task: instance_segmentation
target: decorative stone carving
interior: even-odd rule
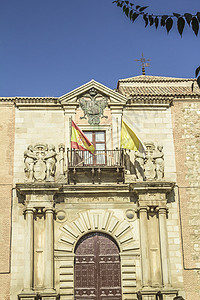
[[[145,158],[143,154],[144,153],[136,152],[135,155],[135,167],[136,175],[138,180],[143,180],[145,179],[144,174],[144,162]]]
[[[155,169],[155,163],[153,157],[154,152],[155,150],[155,146],[154,144],[150,142],[151,143],[145,143],[146,149],[145,163],[144,168],[145,177],[147,181],[150,180],[150,181],[155,179],[155,174],[156,176]]]
[[[135,160],[134,164],[137,180],[142,181],[153,181],[155,180],[162,181],[164,177],[164,159],[163,146],[158,144],[157,149],[154,144],[155,143],[149,142],[145,143],[146,149],[146,151],[145,155],[139,152],[135,152]]]
[[[91,125],[99,125],[101,116],[103,118],[107,118],[107,116],[104,116],[104,110],[107,105],[108,98],[103,95],[97,92],[98,91],[94,88],[91,88],[88,92],[80,97],[79,102],[81,107],[84,112],[84,116],[80,118],[82,119],[86,119],[86,115],[88,118],[88,123]]]
[[[26,180],[27,182],[42,181],[54,181],[54,179],[56,168],[56,154],[55,147],[52,145],[48,145],[50,146],[43,144],[36,144],[35,146],[29,145],[24,153],[25,170]]]
[[[162,180],[164,176],[164,153],[162,152],[163,148],[163,146],[162,145],[158,145],[157,147],[157,151],[156,149],[153,155],[153,157],[156,167],[156,179],[158,180]]]

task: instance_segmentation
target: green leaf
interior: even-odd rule
[[[200,71],[200,65],[195,71],[195,77],[197,77]]]
[[[144,17],[143,18],[145,22],[145,27],[147,27],[148,23],[148,18],[146,14],[142,16]]]
[[[123,11],[124,13],[126,9],[126,5],[124,5],[123,7]]]
[[[132,3],[130,3],[131,8],[133,6],[135,5]]]
[[[163,26],[164,27],[166,23],[166,19],[170,16],[166,15],[163,15],[161,19],[161,26]]]
[[[165,25],[165,21],[163,17],[161,19],[161,26],[164,27]]]
[[[130,20],[132,20],[132,18],[133,10],[130,10],[129,15]]]
[[[178,18],[181,16],[181,15],[177,13],[173,13],[174,16]]]
[[[154,22],[154,18],[150,15],[149,16],[149,20],[150,26],[152,26]]]
[[[135,12],[134,14],[133,12],[132,18],[132,22],[134,22],[139,15],[139,14]]]
[[[200,22],[200,12],[197,12],[196,16],[197,16],[198,21]]]
[[[192,28],[196,36],[198,35],[199,27],[199,23],[196,17],[193,17],[192,20],[191,25],[192,23]]]
[[[138,9],[142,6],[137,5],[136,8],[137,9]]]
[[[129,2],[129,1],[125,1],[125,2],[128,6]]]
[[[125,9],[125,13],[128,18],[129,15],[129,8],[128,7]]]
[[[169,17],[166,21],[166,27],[168,34],[171,29],[173,25],[173,21],[171,17]]]
[[[192,14],[189,13],[185,13],[184,15],[187,22],[190,27],[190,23],[192,19]]]
[[[197,79],[197,83],[200,89],[200,75]]]
[[[145,10],[145,9],[149,7],[147,6],[143,7],[142,7],[138,10],[141,12]]]
[[[159,24],[159,20],[157,16],[155,19],[155,26],[157,30]]]
[[[177,21],[177,23],[178,31],[182,38],[182,36],[183,30],[185,25],[185,21],[183,17],[179,17]]]

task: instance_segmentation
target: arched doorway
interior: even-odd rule
[[[75,251],[75,278],[74,276],[75,284],[75,300],[121,300],[121,281],[120,260],[119,251],[118,247],[112,238],[108,235],[98,232],[94,232],[86,235],[80,239],[76,246]]]

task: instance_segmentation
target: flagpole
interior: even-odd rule
[[[70,139],[70,150],[71,148],[71,143],[72,129],[72,116],[70,116],[69,119],[69,125]]]
[[[118,121],[118,117],[116,118],[117,128],[117,143],[119,143],[119,130]],[[118,148],[118,147],[117,146],[117,148]]]

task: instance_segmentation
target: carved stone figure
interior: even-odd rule
[[[145,158],[143,153],[137,152],[135,154],[135,168],[137,180],[143,180],[141,181],[145,180],[144,171],[144,160]]]
[[[54,181],[54,179],[56,168],[56,154],[55,147],[52,145],[48,146],[44,144],[36,144],[35,146],[29,145],[27,149],[24,153],[25,170],[26,180],[28,182],[34,182],[35,180],[40,181]]]
[[[48,152],[45,157],[46,163],[46,181],[54,181],[54,177],[56,169],[56,155],[55,146],[51,145],[50,144],[48,151]]]
[[[84,116],[80,118],[82,119],[88,117],[88,123],[91,125],[99,125],[101,116],[102,117],[107,118],[107,116],[104,116],[104,110],[107,104],[107,97],[97,92],[98,91],[94,88],[91,88],[87,94],[82,95],[79,101],[81,107],[84,112]]]
[[[153,158],[153,155],[155,148],[154,144],[151,142],[147,143],[145,143],[146,149],[145,163],[144,168],[145,177],[147,181],[151,181],[155,179],[155,166]]]
[[[34,169],[33,171],[34,167],[34,161],[37,159],[33,151],[33,146],[31,145],[30,144],[27,148],[27,149],[24,153],[25,173],[27,183],[28,182],[33,182],[34,180]]]
[[[159,180],[163,180],[164,176],[164,158],[163,147],[162,145],[158,145],[156,150],[154,143],[151,142],[145,143],[146,149],[145,157],[143,153],[137,152],[135,154],[135,160],[134,165],[136,173],[137,179],[137,180],[148,181]]]
[[[162,145],[158,145],[157,148],[158,149],[154,152],[153,157],[155,162],[156,178],[158,180],[162,180],[164,176],[164,153],[162,152],[163,148],[163,146]]]

